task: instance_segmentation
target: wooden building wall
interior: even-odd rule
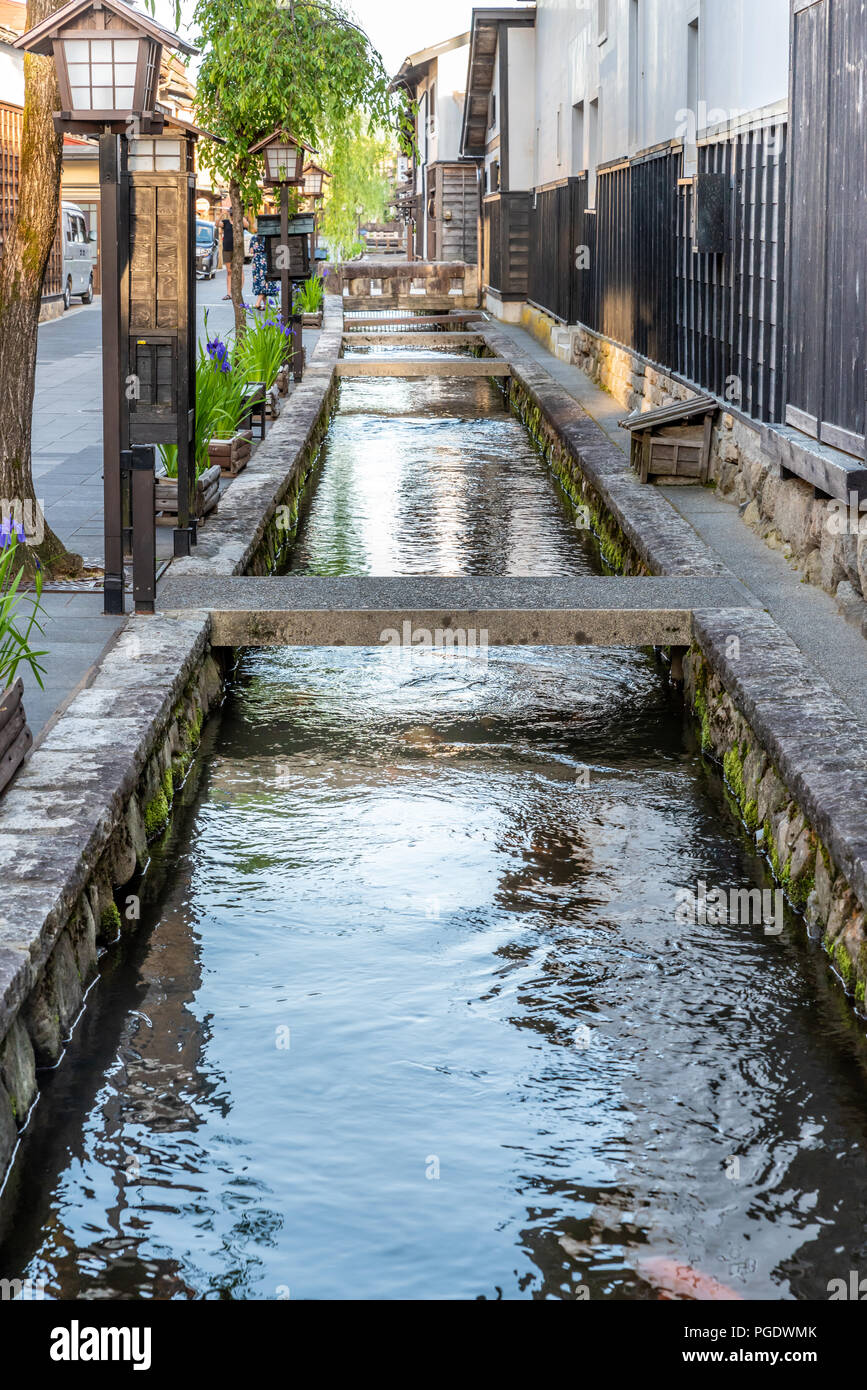
[[[827,443],[861,456],[865,455],[865,396],[867,392],[867,166],[864,105],[867,82],[867,0],[793,0],[790,95],[791,127],[789,258],[787,312],[789,344],[786,401],[788,422]]]
[[[433,205],[432,231],[434,244],[429,249],[429,259],[475,263],[478,258],[478,180],[475,163],[441,163],[431,166],[428,172],[430,183],[430,201]]]
[[[490,194],[483,200],[482,221],[483,249],[481,272],[482,289],[492,289],[504,300],[525,300],[529,294],[530,230],[530,206],[533,194],[522,192]]]

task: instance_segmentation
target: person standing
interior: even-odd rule
[[[253,275],[253,291],[256,297],[256,309],[262,310],[266,308],[269,298],[275,298],[280,292],[280,286],[278,282],[268,280],[267,271],[267,261],[264,238],[258,233],[251,238],[250,247],[252,255]]]
[[[224,300],[231,300],[231,289],[232,259],[234,243],[232,217],[227,216],[222,219],[222,247],[223,261],[226,268],[227,278],[227,293],[223,296]]]

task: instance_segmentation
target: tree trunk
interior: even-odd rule
[[[43,518],[35,495],[31,464],[31,442],[38,324],[43,280],[58,226],[62,141],[53,128],[52,114],[60,105],[53,60],[27,54],[25,58],[25,97],[17,211],[0,256],[0,494],[3,516]],[[42,542],[32,545],[46,573],[76,573],[81,567],[81,557],[70,553],[45,522]],[[55,0],[28,0],[27,27],[33,27],[59,8]]]
[[[246,326],[246,311],[243,306],[244,243],[243,228],[243,206],[241,201],[240,186],[237,179],[231,179],[229,184],[231,216],[233,231],[233,248],[231,264],[231,292],[234,310],[236,339],[242,337]]]

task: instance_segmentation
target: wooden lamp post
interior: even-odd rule
[[[136,376],[130,377],[130,172],[128,164],[128,139],[161,136],[166,118],[156,102],[163,49],[195,55],[196,48],[122,0],[71,0],[14,42],[18,49],[54,58],[62,108],[53,115],[57,132],[82,133],[98,137],[101,211],[104,525],[104,612],[117,615],[124,612],[124,568],[125,510],[132,523],[133,582],[137,609],[153,612],[155,561],[153,489],[153,447],[130,444],[130,402],[136,398]],[[187,431],[185,419],[179,442],[179,526],[189,531],[189,504],[195,480],[190,474],[190,451],[182,446]]]
[[[290,241],[289,214],[289,187],[304,188],[304,157],[313,153],[308,147],[283,128],[279,128],[251,148],[250,154],[263,153],[265,170],[264,181],[266,187],[280,188],[280,202],[279,258],[277,262],[281,284],[281,315],[283,322],[291,327],[293,375],[296,382],[301,380],[303,375],[302,316],[294,314],[292,303],[294,284],[298,280],[297,265],[293,276],[293,248]]]
[[[324,181],[331,178],[330,173],[311,160],[304,168],[304,177],[303,190],[305,198],[310,200],[314,218],[314,230],[311,240],[311,259],[315,261],[318,239],[318,221],[319,211],[324,195]]]

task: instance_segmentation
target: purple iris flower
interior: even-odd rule
[[[3,518],[0,524],[0,549],[5,549],[12,541],[12,520],[10,516],[9,518]]]

